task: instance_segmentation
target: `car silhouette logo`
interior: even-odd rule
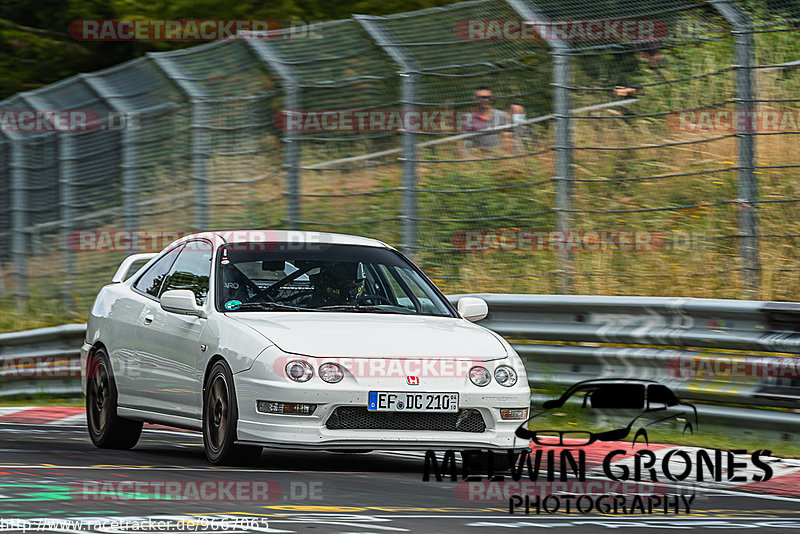
[[[515,435],[519,438],[531,440],[539,446],[586,446],[598,441],[621,441],[633,432],[633,447],[639,440],[649,445],[647,430],[663,423],[672,422],[683,424],[683,432],[693,434],[698,427],[697,410],[692,404],[681,402],[669,388],[654,381],[634,379],[595,379],[576,383],[569,388],[557,399],[548,400],[542,404],[542,410],[534,414],[516,429]],[[607,417],[622,417],[626,423],[609,427],[600,432],[577,429],[563,430],[543,427],[536,424],[557,410],[562,410],[566,403],[571,403],[574,408],[582,412],[588,417],[598,414]],[[528,428],[533,421],[534,429]]]
[[[419,385],[420,381],[418,376],[407,376],[407,384],[410,385]]]

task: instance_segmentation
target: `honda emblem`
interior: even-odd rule
[[[407,376],[407,384],[410,385],[419,385],[419,377],[417,376]]]

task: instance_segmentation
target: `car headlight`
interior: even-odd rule
[[[294,360],[287,363],[285,370],[288,377],[295,382],[306,382],[312,378],[314,373],[313,368],[308,362],[300,360]]]
[[[501,366],[496,368],[494,375],[495,379],[501,386],[510,387],[515,385],[517,381],[517,373],[511,367],[505,366]]]
[[[325,363],[319,367],[318,372],[321,379],[326,382],[331,383],[337,383],[343,379],[344,374],[340,366],[334,363]]]
[[[483,367],[477,366],[470,369],[469,373],[469,377],[472,383],[477,386],[481,387],[485,386],[489,384],[491,380],[491,376],[488,370]]]

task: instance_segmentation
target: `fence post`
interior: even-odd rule
[[[27,278],[28,271],[27,266],[28,253],[26,239],[29,224],[28,189],[26,172],[24,167],[25,161],[23,145],[18,133],[9,133],[11,155],[10,159],[11,177],[10,183],[11,205],[11,247],[12,257],[15,268],[15,301],[17,308],[23,308],[28,289]]]
[[[192,174],[195,195],[194,202],[194,231],[208,230],[208,216],[209,208],[207,198],[207,160],[210,150],[210,142],[208,130],[209,124],[209,106],[206,92],[191,80],[189,76],[183,73],[181,69],[167,53],[147,53],[156,66],[181,89],[184,94],[188,96],[192,109]]]
[[[75,176],[75,161],[77,154],[75,136],[80,134],[76,132],[58,131],[50,135],[55,135],[57,149],[58,169],[58,221],[60,233],[60,243],[59,248],[63,255],[63,268],[65,275],[59,290],[60,304],[72,307],[71,292],[75,273],[74,258],[68,244],[69,233],[74,230],[74,221],[76,214],[74,209],[75,201],[75,192],[74,188]],[[30,109],[45,110],[53,107],[47,101],[34,94],[23,94],[19,96],[30,105]]]
[[[558,48],[553,51],[554,66],[553,78],[554,96],[553,110],[556,122],[555,148],[556,154],[556,229],[562,237],[564,245],[567,241],[567,236],[571,226],[572,186],[572,146],[569,85],[570,73],[570,60],[564,48]],[[558,259],[559,282],[558,287],[560,293],[570,294],[574,292],[574,281],[572,276],[573,266],[573,253],[559,246]]]
[[[9,219],[7,228],[1,230],[8,233],[8,241],[3,243],[4,248],[9,251],[9,254],[0,254],[0,298],[6,297],[6,286],[4,269],[7,261],[11,259],[10,254],[12,233],[11,232],[11,222]],[[4,150],[7,155],[7,159],[4,163],[10,168],[11,141],[0,132],[0,137],[5,137],[0,140],[0,150]],[[0,181],[0,187],[7,186],[9,196],[11,192],[10,174],[5,176],[9,177],[5,180]],[[10,212],[11,204],[9,204],[8,216],[10,217]]]
[[[135,112],[113,99],[114,92],[102,78],[82,74],[82,79],[91,90],[112,110],[125,116],[125,127],[121,132],[121,160],[120,167],[123,217],[125,231],[132,232],[138,230],[138,193],[137,189],[138,171],[137,165],[138,161],[136,131],[130,127],[127,114]]]
[[[275,46],[263,39],[244,39],[259,60],[263,62],[281,78],[284,92],[284,102],[283,111],[300,111],[300,91],[298,78],[293,67],[281,55]],[[287,200],[286,223],[288,228],[293,230],[299,229],[301,216],[300,201],[300,177],[299,170],[301,154],[301,142],[299,137],[288,128],[283,139],[285,144],[284,167],[286,171],[286,196]]]
[[[572,139],[570,107],[570,86],[571,64],[569,54],[570,48],[563,40],[555,39],[545,32],[539,34],[547,43],[551,50],[550,54],[553,60],[553,80],[551,84],[553,88],[553,115],[555,119],[555,140],[554,147],[556,158],[554,181],[556,190],[556,229],[563,238],[562,245],[566,244],[571,225],[572,187]],[[574,292],[573,265],[573,253],[561,246],[557,252],[558,292],[568,294]],[[525,21],[543,21],[547,19],[525,0],[506,0],[509,6]],[[541,24],[535,24],[535,31],[540,32]]]
[[[754,99],[752,81],[752,60],[754,49],[752,22],[746,13],[729,0],[710,0],[714,7],[732,27],[732,33],[734,37],[734,68],[736,75],[735,98],[737,115],[747,117],[744,130],[736,132],[737,144],[738,189],[740,252],[742,267],[742,281],[745,298],[756,300],[760,295],[760,267],[757,207],[758,185],[755,173],[753,124]]]
[[[413,58],[407,54],[395,40],[389,31],[381,26],[379,17],[372,17],[360,15],[353,15],[354,19],[364,28],[375,41],[392,59],[400,69],[397,73],[400,77],[402,110],[406,116],[411,112],[415,111],[417,75],[418,70]],[[414,131],[403,131],[402,138],[403,183],[402,211],[401,218],[403,222],[401,247],[404,253],[413,257],[417,248],[417,154]]]
[[[60,132],[58,138],[59,182],[59,210],[61,237],[61,247],[63,247],[65,276],[61,289],[61,305],[72,305],[71,298],[71,293],[75,272],[73,255],[68,244],[69,233],[74,230],[74,197],[75,159],[77,155],[74,136],[81,134]]]

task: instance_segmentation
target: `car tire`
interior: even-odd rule
[[[104,348],[99,348],[90,355],[87,364],[86,414],[88,431],[93,444],[98,448],[109,449],[127,450],[135,446],[140,438],[143,422],[131,420],[117,416],[117,390],[108,355]]]
[[[238,466],[255,464],[261,456],[262,447],[255,446],[237,445],[238,405],[234,387],[232,372],[224,361],[218,361],[212,367],[204,388],[203,417],[202,425],[203,431],[203,440],[206,457],[214,465],[231,465]]]

